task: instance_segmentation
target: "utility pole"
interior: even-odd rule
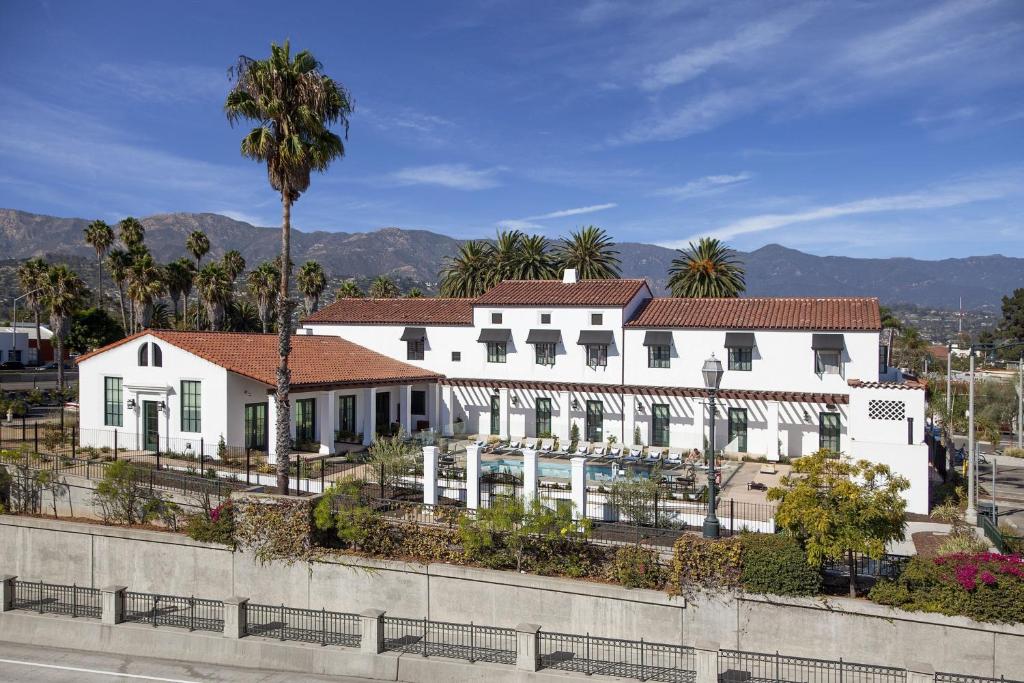
[[[1024,351],[1021,352],[1018,363],[1018,409],[1017,432],[1017,448],[1024,448]]]
[[[975,503],[976,488],[975,475],[976,468],[975,437],[975,416],[974,411],[975,403],[975,351],[972,344],[969,359],[969,396],[968,419],[968,470],[967,474],[968,482],[968,495],[967,508],[965,512],[965,521],[972,525],[977,525],[977,513]]]
[[[944,424],[944,431],[946,435],[946,445],[947,477],[951,476],[954,467],[952,435],[952,406],[953,404],[951,386],[951,374],[952,342],[947,342],[947,365],[946,388],[946,413],[943,421],[949,420],[949,424]]]

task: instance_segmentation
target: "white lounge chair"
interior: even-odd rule
[[[597,444],[593,446],[592,453],[593,457],[603,457],[606,452],[606,446],[603,444]]]
[[[553,439],[545,439],[541,441],[539,449],[541,453],[549,453],[553,450],[553,446],[554,442]]]
[[[649,463],[656,463],[660,461],[663,453],[663,449],[656,447],[650,447],[648,450],[648,455],[644,458],[644,462]]]
[[[682,452],[678,449],[674,449],[670,448],[666,457],[664,461],[668,464],[677,465],[682,465]]]
[[[508,443],[507,448],[512,450],[519,449],[520,447],[520,443],[522,443],[518,440],[513,440]]]
[[[611,446],[608,451],[609,457],[616,459],[620,457],[623,449],[619,446]]]

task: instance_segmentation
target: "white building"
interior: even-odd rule
[[[52,344],[53,333],[49,328],[41,325],[39,331],[43,342],[36,341],[36,329],[34,323],[20,322],[14,326],[8,325],[0,327],[0,362],[9,361],[21,362],[27,365],[33,365],[53,359]],[[40,350],[42,350],[42,358],[40,361]]]

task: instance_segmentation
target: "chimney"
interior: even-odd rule
[[[564,270],[562,282],[566,284],[573,284],[577,283],[576,269],[572,268],[567,268]]]

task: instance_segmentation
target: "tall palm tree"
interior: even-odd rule
[[[20,289],[25,299],[27,307],[33,312],[35,325],[37,354],[36,359],[37,363],[41,362],[40,352],[41,348],[41,313],[44,305],[47,280],[48,266],[42,259],[34,258],[22,263],[18,268],[17,275]],[[16,329],[17,321],[13,321]]]
[[[395,282],[386,276],[380,274],[373,282],[369,290],[369,296],[372,298],[396,298],[401,294]]]
[[[360,298],[364,296],[364,294],[354,280],[344,280],[335,291],[335,300],[347,298]]]
[[[421,298],[423,295],[422,290],[418,287],[413,287],[407,292],[406,297],[409,298]]]
[[[324,172],[333,160],[342,158],[346,152],[342,138],[331,130],[332,125],[341,125],[347,138],[349,118],[353,110],[352,100],[345,87],[323,73],[322,66],[309,51],[301,51],[291,56],[289,42],[281,45],[272,44],[270,57],[260,60],[242,56],[231,72],[234,84],[225,101],[225,113],[232,124],[242,120],[252,120],[257,124],[241,141],[241,155],[266,163],[270,186],[280,194],[282,209],[280,284],[278,301],[279,365],[277,375],[276,403],[277,475],[279,491],[287,494],[290,440],[290,375],[288,365],[290,346],[292,305],[289,299],[291,207],[309,187],[311,172]]]
[[[296,279],[297,288],[304,298],[305,311],[307,315],[315,313],[319,305],[319,300],[326,286],[326,275],[321,265],[315,261],[308,261],[300,267]]]
[[[64,341],[67,334],[71,315],[82,304],[82,293],[86,287],[78,274],[63,264],[50,267],[46,274],[44,285],[44,303],[50,313],[50,322],[56,344],[57,378],[57,388],[62,391],[65,385],[64,374]]]
[[[187,301],[193,287],[193,280],[195,269],[192,263],[186,257],[181,257],[167,264],[164,269],[164,279],[168,294],[172,302],[174,319],[179,320],[179,304],[182,298]]]
[[[262,324],[256,307],[250,302],[245,300],[239,301],[230,300],[227,305],[225,312],[225,329],[236,332],[255,332],[260,329]]]
[[[591,225],[572,233],[556,247],[555,254],[561,269],[574,268],[579,279],[608,279],[620,277],[620,262],[614,242],[603,229]]]
[[[493,266],[493,248],[489,243],[481,241],[468,241],[461,244],[456,255],[446,260],[440,274],[440,293],[441,297],[462,298],[474,298],[480,296],[488,287]]]
[[[222,264],[233,282],[245,271],[246,265],[246,261],[239,251],[235,250],[228,250],[222,258]]]
[[[199,298],[206,308],[210,329],[215,331],[222,329],[226,310],[231,301],[232,285],[227,272],[220,263],[215,262],[205,265],[197,274],[195,280],[195,287]]]
[[[279,285],[280,273],[276,265],[270,261],[262,263],[247,275],[247,286],[252,297],[255,301],[263,333],[267,333],[270,329],[274,308],[275,297]]]
[[[163,279],[164,271],[156,262],[150,253],[146,251],[139,254],[133,262],[129,270],[126,292],[132,304],[132,316],[131,321],[132,331],[146,328],[149,324],[153,303],[165,292],[165,284]]]
[[[491,274],[489,286],[505,280],[512,279],[519,279],[518,272],[521,245],[525,235],[520,230],[503,230],[498,232],[493,248]]]
[[[124,288],[128,278],[129,269],[132,263],[132,259],[128,252],[122,249],[114,248],[110,252],[107,258],[107,266],[110,271],[112,279],[117,287],[119,300],[119,304],[122,320],[122,329],[128,333],[129,327],[124,302]]]
[[[197,274],[201,268],[201,259],[210,251],[210,244],[208,236],[202,230],[194,230],[187,236],[185,244],[187,250],[195,260],[195,268]],[[186,298],[185,305],[185,313],[187,318],[188,301]],[[198,310],[199,303],[197,296],[196,306]]]
[[[520,241],[515,273],[515,279],[528,280],[536,280],[553,279],[558,277],[558,264],[551,250],[549,241],[541,235],[529,235],[523,237]]]
[[[102,274],[102,261],[114,242],[115,237],[112,228],[102,220],[95,220],[84,229],[84,236],[86,243],[93,247],[97,258],[97,307],[103,307]]]
[[[118,222],[119,239],[129,252],[139,249],[144,244],[145,229],[141,222],[132,217],[127,217]]]
[[[716,238],[701,238],[696,244],[690,243],[687,250],[679,250],[679,256],[674,258],[669,269],[669,288],[673,297],[706,298],[728,298],[737,297],[745,290],[744,271],[742,264],[735,258],[735,252]]]

